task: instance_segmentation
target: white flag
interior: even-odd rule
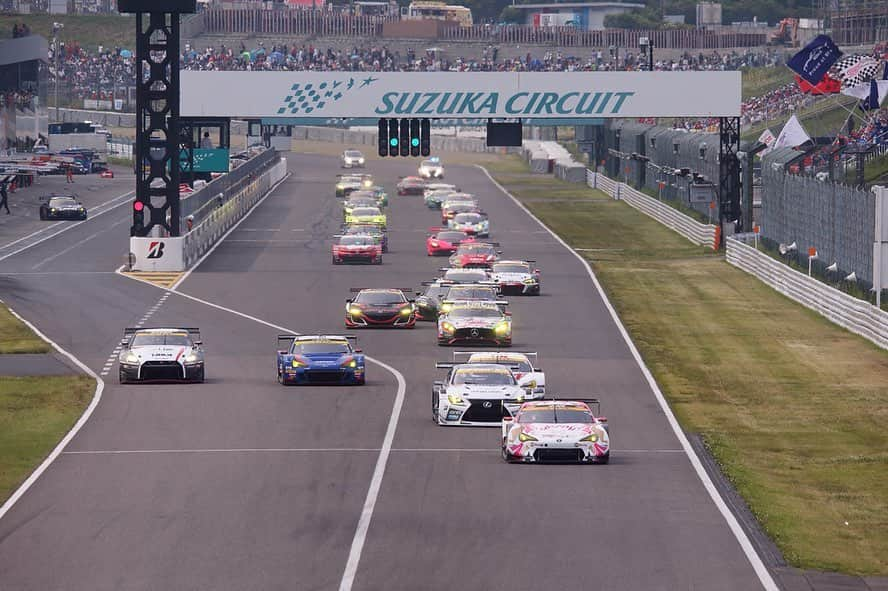
[[[788,147],[794,148],[802,144],[811,139],[794,114],[787,122],[774,143],[773,148]]]
[[[763,156],[769,152],[770,152],[777,138],[773,134],[770,129],[765,129],[759,137],[758,142],[765,144],[766,148],[760,152],[760,156]]]
[[[866,100],[870,97],[871,91],[871,81],[848,88],[842,89],[841,93],[845,95],[854,97],[862,100]],[[888,80],[876,80],[878,92],[878,100],[879,104],[883,103],[888,93]]]

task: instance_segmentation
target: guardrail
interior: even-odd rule
[[[625,183],[617,182],[602,174],[587,169],[587,186],[600,189],[615,199],[623,201],[680,234],[695,244],[703,246],[708,246],[714,249],[718,249],[717,229],[715,225],[701,223],[669,206],[638,191]]]
[[[888,314],[866,302],[849,295],[791,268],[760,251],[732,237],[727,237],[726,242],[726,256],[727,262],[755,276],[760,280],[784,295],[824,316],[832,322],[863,337],[884,349],[888,349]]]

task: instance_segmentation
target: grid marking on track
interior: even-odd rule
[[[141,329],[147,321],[156,313],[169,297],[170,292],[165,292],[146,312],[134,326]],[[119,342],[104,363],[100,373],[102,377],[109,375],[116,360],[123,346]],[[176,273],[178,278],[179,273]]]

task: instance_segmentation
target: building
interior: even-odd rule
[[[621,14],[636,9],[644,8],[645,4],[641,3],[619,2],[564,2],[555,3],[512,4],[512,8],[523,11],[525,24],[540,28],[562,26],[572,26],[584,30],[599,30],[605,28],[604,21],[606,16]]]
[[[46,109],[46,68],[41,66],[46,61],[48,53],[48,45],[45,38],[34,35],[23,37],[0,40],[0,150],[4,150],[15,145],[17,137],[30,137],[35,140],[39,133],[46,133],[45,119]],[[24,114],[31,123],[31,129],[17,129],[17,113]],[[35,118],[35,111],[44,116]]]

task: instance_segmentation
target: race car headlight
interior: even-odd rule
[[[342,189],[344,188],[344,184],[340,183],[336,185],[336,189]]]
[[[447,322],[443,322],[441,326],[443,331],[446,333],[452,333],[455,331],[455,327],[451,324]]]
[[[184,363],[187,364],[193,364],[199,361],[199,357],[196,353],[192,351],[185,355],[184,359]]]
[[[533,278],[527,278],[523,280],[524,285],[525,284],[532,284],[536,283],[536,280]]]
[[[465,402],[464,401],[459,395],[455,394],[448,394],[448,400],[450,404],[455,405],[463,404]]]
[[[128,352],[123,359],[123,363],[127,364],[136,365],[140,363],[140,359],[138,355],[132,352]]]
[[[307,364],[303,362],[296,359],[293,359],[291,363],[292,367],[296,368],[303,367],[307,366]]]
[[[348,310],[348,312],[352,315],[361,315],[363,311],[359,308],[354,306],[350,306]]]
[[[342,367],[352,368],[356,368],[357,366],[357,362],[354,358],[345,362],[343,362]]]
[[[365,159],[363,158],[358,158],[358,162],[359,164],[363,164],[365,163]]]
[[[400,314],[406,316],[410,315],[413,311],[412,307],[405,307],[400,310]]]
[[[454,307],[450,304],[442,304],[440,308],[440,313],[445,314],[449,313],[452,309]]]
[[[439,246],[439,242],[435,240],[433,240],[429,242],[432,247],[437,247]]]
[[[538,439],[531,435],[521,432],[518,437],[519,441],[522,442],[534,441],[538,441]]]
[[[599,440],[599,436],[597,434],[593,433],[585,437],[580,440],[580,441],[585,442],[596,442]]]
[[[505,322],[500,322],[502,323],[497,324],[494,330],[495,330],[496,334],[506,334],[510,331],[510,327],[509,323]]]
[[[524,385],[524,388],[531,391],[535,390],[537,386],[537,381],[533,380]]]

